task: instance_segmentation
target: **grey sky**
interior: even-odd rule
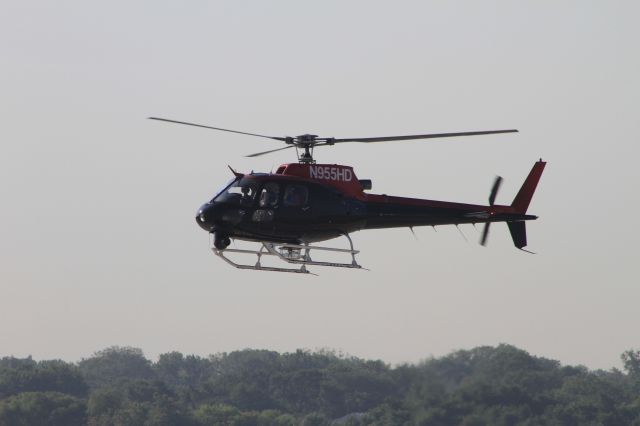
[[[556,2],[194,1],[113,2],[4,0],[0,8],[0,354],[76,360],[108,345],[134,345],[152,357],[169,350],[205,354],[249,347],[279,350],[330,347],[358,356],[400,363],[483,344],[512,343],[536,354],[593,367],[615,367],[623,349],[640,348],[638,306],[640,298],[636,213],[640,207],[638,158],[640,68],[638,2]],[[495,173],[506,178],[497,202],[509,204],[534,161],[542,157],[549,162],[529,211],[542,217],[528,228],[532,257],[513,248],[505,225],[493,225],[488,249],[475,244],[480,234],[470,226],[462,228],[469,241],[465,242],[455,228],[416,228],[417,241],[407,229],[356,233],[353,239],[369,272],[314,268],[319,278],[236,271],[211,255],[206,234],[194,222],[194,211],[230,176],[226,164],[242,171],[265,171],[295,159],[289,151],[249,160],[244,154],[278,147],[277,142],[150,121],[151,115],[273,135],[313,133],[325,136],[357,137],[518,127],[522,133],[452,140],[340,146],[315,152],[318,161],[353,165],[359,177],[373,179],[374,192],[485,204]]]

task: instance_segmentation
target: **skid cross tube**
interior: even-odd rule
[[[212,246],[212,252],[219,257],[232,266],[239,269],[268,271],[310,274],[305,265],[304,264],[299,268],[287,268],[263,266],[261,264],[261,257],[264,255],[275,255],[267,251],[263,251],[264,245],[258,250],[234,249],[229,249],[219,250]],[[258,259],[254,265],[242,264],[235,262],[226,256],[225,253],[234,253],[253,254],[257,255]]]
[[[212,244],[211,248],[215,255],[219,257],[232,266],[239,269],[258,270],[279,272],[300,273],[308,274],[310,273],[306,268],[308,265],[319,266],[364,269],[356,262],[355,255],[360,252],[354,249],[352,240],[348,234],[343,234],[348,240],[350,245],[350,249],[344,249],[329,247],[313,246],[307,243],[300,244],[280,243],[265,241],[261,242],[261,246],[258,250],[230,248],[222,249],[217,249]],[[311,255],[312,250],[328,252],[351,254],[351,263],[316,261],[312,260]],[[263,266],[260,259],[264,256],[273,256],[287,263],[292,264],[300,265],[300,268],[292,268]],[[257,256],[257,260],[255,264],[243,264],[235,261],[226,256],[227,253],[232,254],[253,254]]]

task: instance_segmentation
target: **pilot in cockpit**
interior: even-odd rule
[[[241,204],[243,204],[248,205],[252,203],[255,196],[255,188],[249,185],[246,185],[241,187],[241,191],[242,195]]]
[[[277,205],[279,193],[279,186],[274,183],[267,183],[263,189],[261,194],[259,203],[261,207],[274,207]]]

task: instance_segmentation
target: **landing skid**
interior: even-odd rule
[[[354,249],[352,241],[348,234],[343,235],[348,239],[350,245],[350,249],[344,249],[329,247],[313,246],[309,244],[295,244],[279,243],[266,241],[260,242],[261,246],[258,250],[228,248],[220,250],[211,244],[211,248],[215,255],[219,257],[232,266],[239,269],[309,274],[313,274],[307,270],[307,266],[320,266],[363,269],[357,262],[354,256],[360,252]],[[351,263],[346,263],[322,261],[314,261],[311,257],[311,251],[320,251],[347,254],[351,256]],[[296,264],[301,266],[298,268],[266,266],[260,264],[263,256],[272,256],[289,264]],[[226,254],[252,254],[257,256],[257,261],[254,265],[239,263],[229,258]]]

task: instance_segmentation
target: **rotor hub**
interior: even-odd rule
[[[298,143],[315,143],[317,138],[318,138],[318,135],[307,134],[303,134],[296,137]]]

